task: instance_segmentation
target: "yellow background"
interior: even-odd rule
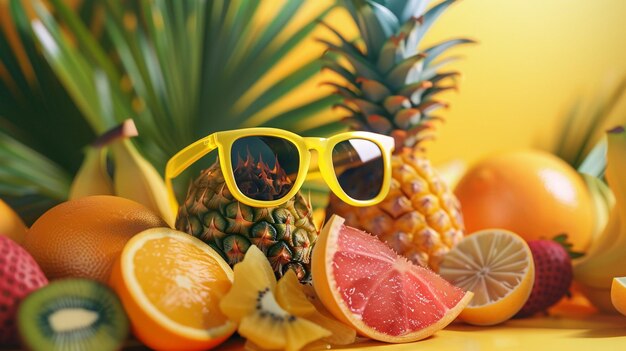
[[[442,114],[448,121],[439,127],[439,139],[428,147],[435,164],[462,157],[469,162],[495,151],[525,147],[549,148],[558,138],[560,121],[577,97],[590,97],[616,84],[618,78],[626,75],[626,23],[623,17],[626,12],[626,0],[463,0],[452,6],[440,19],[426,37],[424,45],[428,45],[453,37],[467,37],[479,41],[478,45],[465,46],[452,50],[451,54],[465,57],[453,66],[462,73],[459,91],[448,94],[444,97],[450,104],[450,108]],[[288,72],[302,62],[300,58],[320,55],[324,46],[316,42],[315,38],[333,38],[325,28],[319,28],[297,50],[286,57],[274,74],[269,74],[266,80],[250,91],[251,97],[265,88],[271,81]],[[329,92],[328,88],[320,87],[319,83],[328,79],[329,74],[325,73],[310,82],[279,104],[265,111],[260,111],[255,123],[303,100]],[[346,11],[339,10],[331,13],[325,21],[348,35],[357,34]],[[307,1],[308,9],[302,13],[312,16],[331,1]],[[324,113],[318,120],[336,118],[338,111]]]
[[[465,59],[456,65],[465,77],[460,85],[460,92],[448,97],[451,105],[447,115],[448,123],[440,127],[440,140],[431,148],[433,160],[438,161],[461,157],[472,160],[484,154],[498,150],[530,146],[545,146],[555,141],[559,131],[559,120],[578,96],[589,96],[613,83],[615,79],[626,74],[626,23],[624,19],[626,12],[626,1],[618,0],[530,0],[526,1],[508,0],[465,0],[450,9],[433,28],[428,38],[436,42],[450,36],[462,35],[478,40],[480,44],[456,50],[464,55]]]

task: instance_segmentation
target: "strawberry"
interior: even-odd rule
[[[576,257],[580,254],[567,251],[572,245],[566,243],[566,236],[562,234],[554,238],[554,240],[537,240],[529,241],[528,244],[532,253],[535,267],[535,279],[532,291],[527,301],[520,311],[517,313],[516,317],[526,317],[545,310],[556,303],[567,294],[573,278],[571,257]]]
[[[48,282],[41,269],[31,255],[14,241],[5,236],[0,235],[0,345],[12,345],[18,342],[15,319],[19,303],[29,293],[47,284]]]

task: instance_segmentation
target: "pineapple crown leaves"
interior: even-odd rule
[[[330,83],[336,90],[337,95],[343,97],[343,102],[336,105],[350,113],[343,121],[351,128],[395,135],[398,143],[407,146],[412,146],[434,135],[424,135],[435,127],[434,121],[443,119],[433,114],[437,109],[448,107],[446,103],[436,100],[435,96],[444,91],[456,89],[456,80],[459,72],[441,70],[445,66],[459,58],[455,56],[440,58],[448,50],[456,46],[474,42],[468,39],[458,38],[445,41],[424,49],[420,48],[421,41],[437,19],[455,0],[445,0],[425,11],[427,0],[400,1],[396,0],[346,0],[342,2],[352,16],[361,34],[362,45],[349,40],[330,25],[324,24],[339,39],[338,43],[320,39],[328,48],[325,68],[332,70],[346,81],[344,85]]]

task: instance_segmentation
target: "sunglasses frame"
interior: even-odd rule
[[[214,133],[195,142],[186,147],[169,159],[165,171],[165,181],[171,206],[176,213],[178,209],[178,204],[173,189],[172,180],[179,175],[192,164],[217,148],[221,169],[226,183],[231,193],[235,199],[247,205],[255,207],[274,207],[284,203],[294,196],[300,189],[307,177],[311,156],[310,150],[316,150],[319,156],[318,160],[319,170],[323,178],[333,193],[343,201],[354,206],[368,206],[376,204],[382,201],[388,193],[391,180],[391,164],[390,159],[394,146],[394,138],[387,136],[370,132],[356,131],[339,133],[329,138],[313,137],[303,137],[285,130],[273,128],[247,128]],[[258,200],[250,198],[241,192],[236,183],[232,166],[231,150],[234,143],[239,139],[253,136],[264,136],[281,138],[290,142],[296,147],[300,160],[297,176],[290,191],[279,199],[271,200]],[[382,184],[380,193],[372,199],[366,200],[360,200],[354,199],[347,194],[340,185],[333,165],[332,152],[335,146],[339,143],[351,139],[361,139],[371,141],[379,147],[382,155],[384,171]]]

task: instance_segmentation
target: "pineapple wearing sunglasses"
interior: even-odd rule
[[[214,133],[191,144],[172,157],[166,165],[165,180],[171,204],[177,213],[176,228],[198,237],[210,245],[232,265],[242,260],[250,245],[256,245],[266,254],[277,276],[281,277],[288,269],[293,269],[302,281],[309,280],[311,252],[318,234],[312,220],[312,209],[299,191],[307,175],[311,157],[310,150],[315,150],[319,156],[316,170],[329,185],[333,192],[348,203],[361,206],[378,203],[385,198],[390,182],[390,157],[395,140],[387,136],[366,132],[351,132],[336,134],[330,138],[302,137],[288,131],[274,128],[248,128]],[[336,175],[341,172],[359,168],[373,162],[381,175],[377,185],[371,184],[377,190],[355,199]],[[187,167],[217,149],[217,161],[210,167],[202,172],[190,186],[184,204],[178,205],[174,192],[172,180],[182,173]]]
[[[424,13],[428,1],[360,0],[342,1],[358,25],[363,47],[355,45],[329,26],[340,40],[340,44],[325,42],[331,52],[349,63],[345,66],[332,59],[327,66],[347,80],[345,86],[336,86],[344,101],[342,106],[351,113],[345,120],[352,130],[365,130],[393,136],[396,140],[396,151],[392,158],[392,176],[391,189],[385,200],[377,205],[368,207],[351,207],[332,195],[327,213],[335,213],[346,218],[346,225],[358,227],[377,235],[396,250],[414,262],[437,270],[441,257],[463,237],[463,222],[458,201],[435,172],[420,148],[420,142],[431,137],[432,123],[439,118],[432,113],[445,105],[434,98],[439,92],[455,88],[454,79],[458,73],[441,69],[451,58],[439,59],[440,55],[452,46],[471,42],[465,39],[453,39],[423,50],[419,48],[421,39],[436,20],[455,0],[442,1]],[[352,178],[345,182],[366,192],[372,170],[362,169],[343,176]]]

